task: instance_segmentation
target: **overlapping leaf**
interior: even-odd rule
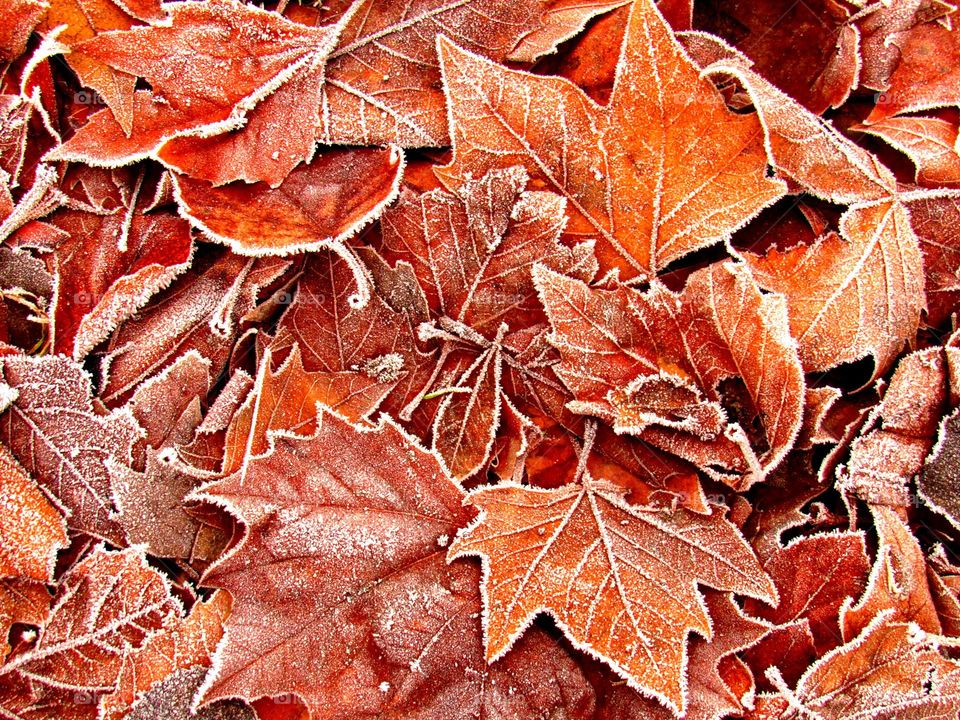
[[[794,441],[802,418],[804,380],[793,341],[784,333],[786,318],[782,298],[761,293],[743,266],[718,265],[694,273],[679,296],[658,284],[643,294],[621,285],[609,290],[591,288],[581,282],[538,267],[534,274],[553,329],[552,340],[564,358],[556,371],[577,398],[571,409],[604,418],[620,433],[630,433],[694,463],[703,470],[740,488],[760,479],[781,460]],[[738,417],[724,408],[721,384],[727,378],[742,378],[749,407],[740,407]]]
[[[491,167],[523,166],[534,180],[566,197],[571,220],[569,232],[598,236],[597,250],[603,269],[618,268],[624,278],[647,278],[677,258],[726,238],[745,221],[783,194],[783,185],[766,177],[763,131],[756,117],[735,115],[727,109],[721,96],[686,55],[651,1],[634,2],[611,100],[601,109],[572,84],[559,79],[537,77],[499,67],[442,40],[440,49],[452,123],[454,161],[440,172],[450,187]],[[688,156],[691,147],[698,148],[693,163]]]
[[[493,661],[504,654],[537,613],[549,612],[576,646],[606,661],[636,689],[654,696],[681,712],[685,709],[686,636],[693,631],[709,638],[711,632],[706,608],[696,583],[774,601],[777,593],[744,540],[718,509],[708,516],[681,510],[672,515],[626,504],[618,487],[585,476],[582,485],[542,490],[507,484],[472,491],[468,500],[482,512],[476,521],[460,534],[450,549],[450,559],[473,554],[484,559],[485,633],[487,659]]]

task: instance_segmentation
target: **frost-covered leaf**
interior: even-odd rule
[[[175,190],[181,213],[210,238],[229,245],[233,251],[245,255],[284,255],[322,247],[348,239],[379,215],[396,196],[403,169],[402,155],[397,147],[381,149],[340,149],[322,152],[310,162],[295,169],[274,189],[265,183],[248,184],[239,181],[222,187],[213,187],[206,181],[185,177],[175,178]]]
[[[49,7],[40,26],[41,31],[49,32],[58,27],[63,28],[56,37],[71,50],[64,57],[85,86],[91,88],[107,103],[116,123],[129,135],[133,126],[133,95],[136,82],[135,76],[111,66],[102,59],[81,50],[83,43],[109,31],[127,30],[137,23],[115,0],[48,0]]]
[[[57,551],[67,546],[66,526],[62,513],[50,501],[5,446],[0,445],[0,576],[24,578],[45,582],[50,580]]]
[[[838,487],[868,502],[895,507],[905,507],[910,504],[910,483],[920,472],[935,442],[940,419],[948,407],[950,364],[946,349],[937,347],[910,353],[900,361],[882,401],[873,411],[851,447],[849,461],[840,469]]]
[[[603,269],[618,268],[623,278],[648,277],[679,257],[722,240],[783,193],[783,184],[767,178],[762,129],[755,116],[737,116],[727,109],[719,93],[690,60],[650,0],[638,0],[634,3],[610,103],[602,109],[566,80],[539,77],[497,66],[444,40],[440,45],[446,94],[451,113],[454,161],[438,172],[450,188],[493,167],[524,166],[533,181],[566,197],[571,233],[598,236],[597,253]]]
[[[475,522],[459,534],[450,549],[449,558],[478,555],[484,563],[485,630],[486,654],[491,662],[504,655],[536,614],[546,612],[553,616],[576,647],[605,661],[634,688],[659,699],[681,713],[686,707],[686,637],[692,632],[711,637],[709,617],[697,583],[774,602],[777,594],[746,542],[718,508],[707,516],[680,510],[672,513],[626,504],[622,488],[586,477],[581,484],[546,490],[506,483],[473,491],[467,499],[482,512]]]
[[[90,377],[81,366],[62,356],[37,357],[0,357],[0,370],[6,391],[16,396],[10,406],[0,418],[0,439],[38,483],[59,500],[68,513],[67,522],[71,529],[106,539],[117,545],[125,545],[123,529],[110,517],[113,507],[107,460],[128,464],[132,458],[132,446],[141,430],[129,411],[119,410],[109,414],[99,414],[92,403]]]
[[[101,396],[110,404],[125,401],[137,386],[164,369],[179,356],[193,350],[211,362],[211,373],[218,374],[228,360],[242,323],[259,303],[261,290],[275,282],[290,266],[290,261],[279,258],[246,258],[226,253],[207,266],[193,267],[137,315],[125,321],[112,336],[101,366]]]
[[[194,250],[189,224],[170,212],[145,212],[151,201],[143,174],[132,177],[114,176],[102,173],[111,193],[105,198],[91,198],[91,206],[59,210],[48,219],[50,223],[66,233],[53,252],[53,269],[56,280],[56,298],[50,332],[54,351],[70,355],[79,360],[106,338],[118,325],[141,309],[155,293],[165,288],[188,268]]]
[[[960,105],[960,29],[952,16],[949,22],[943,24],[932,22],[922,23],[911,29],[899,43],[900,59],[896,68],[890,76],[888,86],[879,94],[877,103],[866,120],[867,123],[877,122],[899,114],[944,107]]]
[[[132,716],[127,713],[133,708],[132,717],[144,716],[144,704],[150,709],[154,706],[147,698],[152,691],[161,690],[156,684],[162,684],[180,672],[191,671],[199,675],[183,709],[187,711],[195,693],[211,663],[212,656],[223,635],[223,624],[229,615],[231,602],[227,593],[217,592],[208,601],[196,603],[186,617],[170,616],[164,626],[140,647],[124,657],[114,690],[103,696],[100,702],[100,720],[121,720]],[[172,695],[168,687],[152,694]]]
[[[911,223],[923,256],[927,310],[926,317],[928,324],[935,326],[944,324],[960,304],[960,239],[952,229],[957,227],[960,222],[960,197],[953,193],[941,192],[923,196],[907,203],[910,213]]]
[[[273,353],[268,349],[260,361],[260,371],[248,395],[233,417],[226,431],[222,473],[227,474],[242,470],[253,458],[267,454],[272,446],[272,435],[282,432],[304,436],[314,435],[318,418],[318,404],[335,411],[343,417],[355,421],[367,418],[381,402],[391,384],[378,381],[377,376],[362,371],[308,372],[304,369],[298,345],[294,345],[285,360],[274,368]]]
[[[786,691],[792,708],[802,708],[805,713],[816,713],[816,717],[828,718],[893,720],[897,718],[950,718],[955,716],[960,698],[960,667],[938,650],[936,638],[919,633],[910,625],[892,621],[888,613],[881,613],[856,638],[817,661],[800,679],[794,692]]]
[[[916,167],[915,179],[921,186],[960,186],[960,149],[957,124],[935,117],[893,117],[868,125],[858,126],[852,129],[875,135],[909,157]]]
[[[744,603],[745,610],[752,615],[781,626],[805,620],[818,652],[822,654],[841,643],[838,615],[843,601],[858,599],[865,588],[870,567],[862,534],[850,532],[802,537],[777,550],[771,557],[765,559],[763,567],[777,586],[780,602],[776,607],[767,606],[748,598]]]
[[[826,0],[815,0],[786,7],[780,3],[764,0],[748,3],[739,3],[723,0],[697,6],[694,18],[697,29],[717,34],[732,43],[753,61],[756,71],[813,112],[819,115],[831,107],[838,107],[844,103],[858,81],[859,30],[848,22],[851,12],[846,6]]]
[[[911,227],[908,209],[897,201],[850,208],[840,219],[840,234],[826,233],[812,245],[801,245],[782,251],[775,249],[762,257],[747,255],[746,259],[760,287],[785,295],[787,301],[791,333],[797,340],[801,359],[807,371],[821,371],[870,356],[874,362],[874,379],[888,369],[906,342],[914,338],[925,303],[923,261],[917,237]]]
[[[611,423],[617,432],[631,434],[687,460],[738,488],[759,480],[783,458],[796,437],[802,419],[804,382],[794,343],[785,333],[785,310],[781,297],[762,294],[744,267],[721,263],[691,275],[681,295],[656,284],[643,294],[620,284],[611,290],[591,288],[581,282],[538,267],[534,274],[553,329],[552,339],[563,359],[556,371],[577,398],[570,408],[577,412],[599,416]],[[724,398],[723,382],[730,378],[741,378],[746,392],[736,400]]]
[[[420,328],[421,337],[439,341],[440,351],[433,379],[449,377],[457,391],[447,393],[436,386],[421,389],[427,394],[445,393],[436,410],[433,427],[433,444],[454,476],[462,479],[485,465],[501,420],[504,362],[524,373],[507,334],[546,321],[531,278],[531,269],[536,262],[591,280],[597,268],[588,243],[571,250],[558,242],[565,223],[563,198],[549,192],[523,192],[528,176],[522,168],[491,171],[478,180],[467,181],[454,194],[438,189],[416,196],[409,192],[384,216],[380,255],[398,271],[403,267],[411,267],[426,302],[431,323]]]
[[[148,565],[144,556],[136,550],[114,552],[97,547],[62,578],[48,618],[35,645],[27,651],[11,657],[0,669],[0,709],[11,718],[34,720],[54,716],[68,719],[97,717],[96,695],[113,689],[127,653],[143,644],[149,636],[179,611],[179,604],[170,595],[167,581]]]
[[[910,623],[926,632],[939,634],[942,629],[927,577],[927,564],[921,547],[899,510],[881,505],[871,505],[870,510],[879,541],[875,559],[864,594],[856,603],[845,603],[841,609],[840,624],[843,641],[850,642],[881,614],[886,614],[890,620],[899,623]]]
[[[385,3],[374,0],[358,0],[330,57],[322,101],[323,119],[319,137],[325,142],[365,145],[395,143],[405,147],[442,146],[449,142],[436,45],[437,35],[446,34],[467,49],[499,62],[515,55],[523,61],[552,50],[558,42],[584,25],[589,18],[617,4],[605,1],[571,2],[563,0],[530,0],[518,3],[507,0],[415,0],[406,4]]]
[[[228,589],[235,603],[203,699],[291,694],[301,697],[316,717],[351,718],[361,709],[370,715],[393,718],[416,716],[447,719],[476,715],[524,716],[555,713],[578,716],[592,706],[592,690],[568,655],[539,631],[501,663],[488,668],[483,661],[477,568],[468,563],[445,564],[445,545],[470,515],[461,503],[463,495],[436,460],[389,421],[372,430],[360,430],[333,415],[325,414],[315,437],[304,439],[278,437],[272,454],[251,461],[246,471],[208,485],[205,496],[228,507],[248,528],[240,545],[206,573],[205,584]]]
[[[0,24],[0,61],[7,63],[11,62],[24,53],[30,34],[42,18],[49,6],[46,0],[11,0],[5,9],[6,14],[4,23]]]
[[[152,90],[153,100],[131,101],[132,130],[123,134],[139,141],[136,148],[122,141],[116,151],[108,141],[118,134],[106,116],[88,130],[100,140],[99,144],[86,137],[83,146],[92,151],[85,159],[88,163],[111,165],[153,155],[194,176],[220,184],[238,179],[278,185],[290,170],[313,154],[315,129],[319,121],[319,91],[323,78],[323,66],[337,36],[336,27],[313,28],[288,21],[280,15],[232,0],[192,1],[171,5],[169,22],[100,35],[78,46],[82,53],[132,78],[144,78]],[[297,123],[286,124],[293,112],[300,116]],[[163,105],[162,110],[150,111],[150,103]],[[234,131],[224,139],[219,134]]]

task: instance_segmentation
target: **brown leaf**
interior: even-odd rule
[[[840,235],[828,233],[809,246],[798,246],[783,252],[772,250],[763,257],[747,255],[746,259],[760,287],[785,295],[788,304],[791,335],[797,339],[801,359],[807,371],[822,371],[869,356],[874,360],[873,379],[885,372],[892,364],[905,343],[914,337],[925,302],[922,255],[906,207],[897,201],[850,208],[840,219]]]
[[[105,402],[112,404],[124,402],[139,385],[166,367],[179,356],[193,350],[211,362],[211,374],[217,375],[226,363],[240,330],[240,325],[258,304],[261,290],[275,281],[290,267],[290,261],[278,258],[246,258],[226,253],[207,266],[194,266],[136,316],[124,322],[112,337],[101,365],[101,394]],[[141,342],[146,337],[151,339],[150,343]]]
[[[98,547],[69,571],[62,580],[47,621],[34,648],[9,659],[0,669],[0,706],[10,717],[36,719],[47,717],[50,710],[61,718],[97,718],[96,695],[114,687],[126,652],[140,646],[180,608],[170,596],[167,583],[161,575],[147,565],[145,557],[136,550],[113,552]]]
[[[170,7],[169,22],[101,35],[78,46],[83,53],[131,78],[142,77],[150,84],[156,102],[164,103],[162,112],[152,111],[145,98],[131,108],[132,130],[124,127],[126,137],[139,139],[135,149],[123,141],[117,150],[104,141],[119,135],[105,116],[87,133],[100,133],[100,144],[87,137],[82,145],[94,152],[84,160],[93,164],[116,164],[120,159],[155,154],[171,165],[217,185],[233,180],[264,181],[276,187],[297,164],[313,155],[315,130],[319,122],[318,88],[322,81],[322,68],[336,40],[336,27],[313,28],[288,21],[279,15],[232,0],[181,3]],[[301,117],[294,126],[286,123],[292,110]],[[229,131],[238,131],[225,138],[213,137]],[[139,108],[147,108],[146,117],[140,118]],[[190,140],[175,139],[185,134],[192,136]],[[145,120],[147,132],[140,133]]]
[[[954,24],[948,27],[937,23],[922,23],[911,29],[899,45],[901,54],[900,61],[889,79],[889,86],[878,96],[877,103],[865,122],[873,123],[904,113],[960,105],[960,29]]]
[[[412,442],[397,426],[386,420],[376,429],[361,430],[330,414],[324,415],[316,436],[306,439],[278,437],[271,455],[251,461],[246,474],[231,476],[206,487],[205,496],[228,507],[248,528],[239,547],[212,567],[204,583],[228,589],[235,602],[203,700],[295,693],[317,717],[350,718],[359,711],[386,718],[421,716],[449,719],[489,713],[517,716],[555,713],[586,718],[592,710],[592,692],[571,658],[538,631],[512,657],[487,669],[482,656],[477,568],[465,563],[446,564],[443,557],[448,540],[469,515],[461,505],[462,491],[445,475],[435,457]]]
[[[549,491],[506,483],[473,491],[467,499],[482,512],[476,521],[460,533],[450,549],[449,559],[476,554],[484,563],[485,629],[486,655],[491,662],[504,655],[536,614],[548,611],[576,647],[608,663],[632,687],[658,699],[679,712],[686,710],[685,678],[687,637],[691,630],[709,638],[712,634],[704,600],[696,588],[697,583],[774,602],[777,593],[739,533],[716,508],[710,516],[679,510],[674,513],[628,505],[617,487],[585,476],[582,485],[569,485]]]
[[[553,328],[551,339],[564,358],[556,371],[577,398],[571,409],[605,418],[620,433],[629,433],[698,465],[702,470],[737,487],[750,486],[778,464],[792,445],[802,421],[804,379],[792,340],[784,335],[785,315],[781,297],[762,295],[743,266],[719,264],[692,274],[680,296],[657,284],[643,294],[621,285],[611,290],[596,289],[538,266],[534,275]],[[742,378],[746,390],[745,403],[754,407],[722,406],[721,382],[728,378]],[[762,437],[755,436],[752,418],[758,417],[762,425]]]
[[[0,61],[10,63],[25,52],[27,43],[31,33],[48,9],[48,4],[43,0],[11,0],[6,9],[5,21],[0,27]]]
[[[190,222],[212,239],[228,245],[234,252],[244,255],[283,255],[333,246],[351,237],[380,214],[396,197],[403,168],[402,154],[397,147],[380,149],[341,149],[322,152],[310,162],[295,169],[274,189],[265,183],[250,184],[237,182],[221,187],[213,187],[208,182],[184,176],[174,177],[175,192],[181,212]]]
[[[567,199],[571,233],[599,236],[597,252],[603,269],[619,268],[622,278],[647,278],[677,258],[725,239],[752,216],[783,194],[783,185],[767,178],[761,126],[755,117],[733,115],[717,91],[689,59],[650,0],[638,0],[634,4],[610,104],[602,109],[566,80],[539,77],[499,67],[444,40],[440,48],[455,151],[453,162],[438,172],[450,188],[493,167],[524,166],[535,184],[554,190]],[[667,89],[658,87],[658,78],[671,78]],[[695,148],[695,161],[689,157],[691,147]]]
[[[948,718],[953,716],[960,701],[960,667],[937,650],[935,638],[916,640],[911,635],[916,633],[909,625],[894,622],[888,613],[881,613],[856,638],[817,661],[798,682],[795,693],[790,693],[793,707],[823,718],[875,718],[879,720],[893,720],[897,718]]]
[[[134,19],[124,11],[123,7],[112,0],[48,0],[50,6],[39,28],[46,33],[59,26],[65,26],[56,38],[71,49],[64,57],[72,69],[76,72],[84,86],[92,88],[109,107],[115,121],[129,137],[133,125],[133,96],[136,80],[134,75],[112,67],[101,59],[82,50],[83,43],[109,31],[127,30],[135,24]]]
[[[182,219],[165,212],[145,213],[151,202],[142,172],[126,179],[121,175],[106,180],[110,193],[107,200],[92,197],[89,208],[62,209],[50,217],[51,224],[65,232],[66,236],[53,250],[53,264],[56,281],[56,301],[50,330],[54,351],[70,355],[78,361],[110,335],[117,326],[140,310],[153,295],[166,287],[189,267],[194,251],[189,225]]]
[[[915,179],[918,184],[929,187],[960,185],[960,151],[958,147],[958,124],[931,117],[894,117],[873,124],[854,126],[851,130],[865,132],[881,138],[894,148],[907,155],[916,167]]]
[[[324,142],[362,145],[396,143],[405,147],[443,146],[450,143],[441,87],[436,37],[441,34],[456,38],[463,47],[500,62],[516,54],[520,61],[552,50],[555,45],[584,24],[590,17],[619,3],[600,0],[573,2],[562,0],[538,0],[520,3],[503,0],[418,0],[406,5],[360,0],[344,28],[329,61],[323,95],[323,122],[319,136]]]
[[[0,438],[35,479],[59,500],[68,512],[67,522],[71,529],[106,539],[117,545],[125,545],[123,529],[112,518],[112,490],[107,465],[108,459],[127,464],[132,461],[132,445],[141,430],[129,411],[120,410],[104,415],[97,414],[92,406],[90,377],[79,365],[62,356],[36,357],[0,357],[4,392],[13,401],[0,420]]]
[[[223,634],[223,624],[229,615],[231,602],[227,593],[217,592],[207,602],[197,602],[186,617],[170,616],[162,629],[152,636],[140,647],[124,657],[114,690],[103,696],[100,702],[100,720],[122,720],[130,709],[144,704],[144,699],[157,684],[164,682],[179,672],[199,669],[200,681],[205,676],[204,670],[210,666],[212,657]],[[187,711],[195,693],[190,693],[187,704]]]
[[[5,446],[0,445],[0,576],[23,578],[46,582],[52,579],[56,553],[67,546],[66,524],[62,514],[50,501]]]
[[[480,470],[488,461],[501,419],[504,363],[524,373],[509,330],[520,330],[546,321],[529,271],[537,261],[589,280],[597,270],[589,242],[570,249],[558,243],[565,221],[563,199],[552,193],[522,191],[528,176],[519,166],[488,172],[481,178],[466,182],[452,194],[438,189],[416,196],[409,192],[384,216],[380,254],[398,272],[411,267],[424,298],[430,322],[420,325],[420,339],[439,341],[440,349],[431,383],[440,378],[450,379],[424,388],[423,401],[441,396],[432,425],[433,445],[455,478],[462,479]]]

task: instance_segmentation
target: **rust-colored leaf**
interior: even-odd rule
[[[709,618],[697,583],[774,602],[777,593],[744,540],[718,509],[706,516],[679,510],[673,514],[626,504],[618,487],[585,476],[583,483],[546,491],[510,484],[474,490],[468,500],[482,512],[476,521],[460,533],[450,549],[450,559],[475,554],[484,560],[485,635],[487,659],[492,661],[504,655],[536,614],[549,612],[575,646],[605,661],[633,687],[655,697],[681,712],[685,709],[686,638],[691,631],[710,638]]]

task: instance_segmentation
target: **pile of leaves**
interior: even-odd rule
[[[9,720],[504,719],[955,718],[960,710],[960,336],[960,13],[946,0],[332,0],[316,3],[227,0],[5,0],[0,20],[0,717]]]

